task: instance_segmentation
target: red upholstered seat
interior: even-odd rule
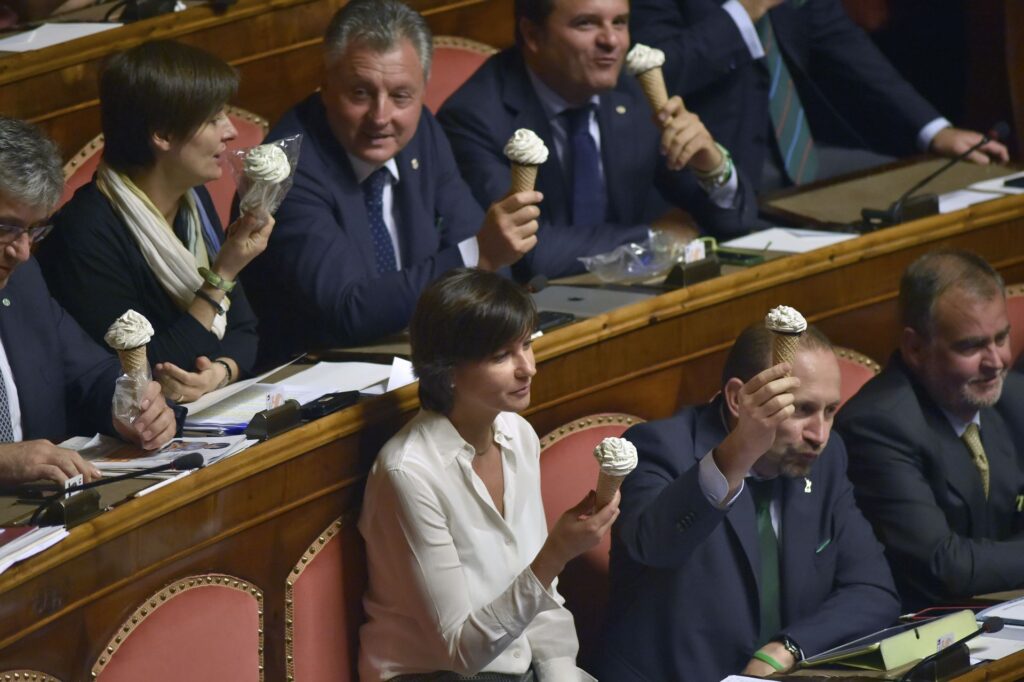
[[[316,538],[290,573],[286,587],[286,650],[289,678],[305,682],[345,682],[357,680],[357,664],[358,630],[364,619],[362,599],[367,583],[365,548],[353,515],[338,520]]]
[[[103,146],[103,135],[100,134],[85,146],[64,166],[65,188],[58,207],[70,200],[76,190],[91,180],[101,159]],[[236,107],[228,107],[228,114],[238,133],[236,138],[227,144],[229,150],[247,148],[260,144],[268,132],[269,126],[266,120],[252,113]],[[230,216],[230,210],[236,188],[235,179],[226,165],[220,179],[209,182],[206,186],[210,193],[222,225],[227,227]]]
[[[1024,284],[1016,284],[1007,287],[1007,309],[1011,332],[1010,337],[1012,359],[1014,363],[1024,351]]]
[[[841,377],[840,398],[840,407],[855,394],[864,384],[881,371],[880,365],[869,357],[856,351],[847,348],[836,346],[835,351],[838,359]]]
[[[263,593],[250,584],[231,576],[210,574],[183,578],[164,588],[143,602],[115,633],[92,669],[93,676],[102,682],[154,682],[188,680],[195,682],[261,682],[263,662]]]
[[[605,437],[621,436],[630,426],[645,421],[635,416],[619,414],[597,414],[577,419],[542,437],[541,472],[542,496],[549,527],[566,511],[580,502],[588,491],[596,487],[599,468],[593,454],[594,447]],[[580,642],[580,665],[593,672],[598,652],[608,598],[608,572],[610,537],[606,536],[599,545],[569,563],[559,579],[559,591],[565,598],[567,608],[573,613]]]
[[[435,114],[446,99],[460,87],[483,63],[491,55],[497,53],[494,48],[482,43],[464,38],[452,36],[436,36],[433,40],[434,49],[431,70],[425,94],[425,105]]]

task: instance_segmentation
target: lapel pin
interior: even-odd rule
[[[623,105],[617,105],[615,109],[616,113],[621,114],[619,115],[625,114],[627,110],[625,106]]]
[[[812,483],[811,479],[807,478],[805,478],[805,486],[803,492],[806,494],[810,494],[812,491]]]
[[[11,304],[10,298],[5,297],[2,299],[2,303],[5,307],[9,307]]]
[[[410,163],[413,170],[418,170],[419,166],[419,163],[417,158],[412,158]]]

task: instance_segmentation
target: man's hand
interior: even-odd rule
[[[83,459],[77,452],[59,447],[46,440],[33,440],[0,445],[0,480],[19,483],[45,479],[62,483],[70,477],[82,474],[85,482],[100,478],[101,474],[97,468]]]
[[[152,380],[148,385],[140,407],[140,415],[130,424],[126,424],[115,418],[113,424],[118,433],[126,440],[142,447],[147,450],[154,450],[160,448],[172,439],[176,431],[176,422],[174,414],[163,398],[160,385]]]
[[[736,411],[736,425],[714,451],[715,462],[728,481],[731,495],[735,493],[751,468],[772,446],[777,428],[794,413],[794,397],[792,391],[801,384],[798,378],[785,376],[791,367],[788,363],[781,363],[761,372],[745,384],[737,387],[733,379],[726,386],[727,398]]]
[[[718,168],[724,159],[711,135],[697,115],[687,110],[680,96],[672,96],[657,114],[657,121],[662,130],[660,152],[666,157],[666,165],[670,170],[677,171],[690,164],[699,171],[708,172]]]
[[[947,127],[939,131],[931,141],[930,150],[937,154],[952,158],[961,155],[983,138],[982,134],[978,132],[950,127]],[[987,165],[992,162],[1003,163],[1009,161],[1009,154],[1006,146],[995,140],[991,140],[965,158],[970,162],[981,165]]]
[[[205,356],[201,356],[196,359],[196,372],[191,372],[183,369],[170,362],[157,363],[154,368],[156,376],[162,387],[165,396],[178,403],[191,402],[220,386],[227,377],[226,371],[222,365],[212,362]]]
[[[740,4],[744,7],[751,19],[751,21],[755,23],[771,9],[782,4],[785,0],[739,0]]]
[[[784,671],[789,671],[795,665],[796,661],[792,654],[784,647],[782,643],[773,641],[766,644],[759,650],[772,658],[785,667]],[[752,658],[745,667],[741,674],[746,675],[753,675],[761,677],[768,677],[780,671],[776,671],[774,667],[755,658]]]
[[[492,204],[485,217],[484,223],[477,236],[479,251],[479,265],[481,269],[493,271],[516,262],[536,245],[537,241],[536,233],[539,227],[537,220],[540,214],[538,205],[543,199],[543,195],[537,191],[527,191],[512,194],[498,202]]]

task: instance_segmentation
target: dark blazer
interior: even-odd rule
[[[18,267],[0,293],[0,334],[17,389],[22,417],[23,440],[45,439],[58,443],[72,435],[90,435],[98,431],[113,435],[111,404],[115,382],[120,373],[120,363],[112,353],[106,352],[89,338],[70,315],[50,296],[35,259],[31,259]]]
[[[849,473],[860,505],[882,541],[906,608],[915,609],[934,603],[954,601],[983,593],[1024,587],[1024,539],[1019,502],[1024,491],[1024,377],[1010,371],[998,407],[980,410],[981,437],[990,466],[990,495],[986,502],[979,474],[966,447],[949,422],[896,353],[882,373],[867,383],[841,410],[836,423],[850,449]]]
[[[170,362],[188,371],[194,371],[196,357],[229,357],[235,360],[244,376],[252,372],[257,350],[256,320],[242,287],[236,287],[230,295],[231,301],[224,338],[220,340],[188,313],[179,309],[152,272],[135,240],[107,198],[91,182],[80,189],[55,217],[55,230],[42,244],[38,257],[48,284],[54,296],[77,320],[97,344],[107,347],[103,338],[111,323],[130,308],[146,316],[156,332],[146,350],[150,363]],[[223,233],[207,189],[199,187],[197,192],[219,240],[223,241]]]
[[[815,140],[836,146],[872,149],[895,156],[915,153],[918,131],[940,115],[894,68],[863,31],[852,22],[838,0],[808,0],[801,8],[786,2],[769,11],[777,39],[802,99]],[[670,91],[681,94],[690,109],[698,113],[714,136],[729,149],[746,175],[758,184],[764,157],[774,142],[769,133],[768,70],[752,58],[733,20],[721,7],[721,0],[632,0],[631,25],[634,39],[666,51],[666,80]]]
[[[622,486],[621,514],[614,527],[611,554],[611,591],[604,664],[599,678],[618,682],[645,681],[706,682],[741,672],[759,645],[759,550],[753,499],[746,489],[727,511],[717,509],[707,501],[699,486],[699,460],[726,436],[718,400],[708,405],[686,408],[673,417],[633,427],[623,436],[637,445],[639,464]],[[805,479],[786,479],[783,486],[780,563],[782,628],[809,656],[889,625],[898,615],[898,602],[880,544],[854,504],[852,488],[845,475],[846,453],[842,440],[834,434],[811,471],[812,492],[805,493]]]
[[[756,215],[756,204],[749,183],[741,180],[737,208],[727,211],[712,204],[689,171],[668,172],[659,153],[660,134],[653,122],[653,114],[636,79],[623,73],[615,90],[601,94],[597,117],[600,132],[602,162],[608,198],[608,223],[593,225],[570,224],[572,198],[556,154],[551,127],[531,82],[520,52],[514,47],[493,56],[444,103],[437,117],[448,135],[458,164],[480,205],[487,206],[506,195],[511,183],[510,165],[502,149],[518,128],[527,128],[539,135],[550,151],[549,160],[539,168],[536,188],[544,193],[537,246],[512,268],[517,278],[526,280],[538,273],[552,278],[584,271],[577,257],[607,252],[624,243],[644,241],[649,224],[672,204],[692,212],[706,232],[725,239],[745,232]]]
[[[403,270],[378,276],[363,195],[346,153],[330,131],[319,94],[314,94],[287,113],[268,136],[269,141],[301,133],[303,139],[293,186],[276,214],[277,222],[267,249],[241,273],[260,321],[261,364],[275,363],[309,349],[365,343],[406,328],[422,289],[446,271],[464,265],[457,243],[476,234],[483,222],[483,213],[458,173],[447,139],[430,113],[424,107],[415,136],[396,157],[400,179],[394,188]]]

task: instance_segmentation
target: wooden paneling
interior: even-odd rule
[[[148,595],[182,575],[208,572],[227,573],[250,581],[264,592],[266,680],[285,680],[284,641],[285,577],[318,533],[345,513],[357,514],[364,476],[378,448],[417,408],[415,387],[408,387],[319,420],[194,474],[144,498],[127,503],[79,527],[63,543],[0,576],[0,669],[32,667],[67,680],[86,679],[90,664],[119,623]],[[645,418],[666,417],[682,403],[705,401],[716,391],[723,355],[739,331],[777,303],[794,305],[831,334],[834,341],[884,361],[897,339],[893,301],[902,269],[916,256],[936,247],[969,247],[992,261],[1010,282],[1024,281],[1024,197],[1009,197],[957,213],[892,228],[813,253],[793,256],[671,293],[552,332],[536,342],[539,369],[528,418],[541,435],[577,417],[601,411],[626,412]]]
[[[66,159],[99,132],[97,78],[103,58],[151,38],[170,38],[205,49],[238,68],[241,76],[240,93],[233,103],[260,114],[273,122],[292,106],[318,87],[320,79],[320,44],[327,25],[337,8],[344,4],[341,0],[241,0],[218,17],[208,6],[199,6],[35,52],[0,56],[0,113],[36,122],[59,143]],[[513,43],[512,0],[411,0],[410,5],[425,15],[434,33],[463,35],[500,48]]]

